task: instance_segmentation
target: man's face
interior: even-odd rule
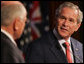
[[[21,22],[21,26],[19,26],[20,28],[19,30],[20,38],[24,30],[25,24],[27,20],[27,17],[25,16],[23,21],[19,21]]]
[[[20,38],[24,30],[25,24],[27,20],[27,14],[25,14],[24,17],[24,19],[19,20],[17,24],[18,29],[17,30],[15,33],[15,37],[16,39]]]
[[[56,25],[56,29],[59,34],[62,38],[66,39],[71,36],[74,32],[75,31],[77,31],[80,26],[80,22],[78,25],[77,23],[78,11],[76,11],[70,8],[66,7],[64,7],[61,12],[59,17],[56,19],[56,23],[57,23]]]

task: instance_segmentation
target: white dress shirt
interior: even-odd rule
[[[5,34],[12,42],[16,47],[17,45],[12,36],[6,31],[2,29],[1,28],[1,32]]]
[[[64,39],[63,40],[54,28],[53,32],[56,37],[57,38],[59,43],[63,50],[66,56],[66,50],[64,46],[63,47],[63,43],[65,43],[66,41]],[[74,63],[73,53],[71,47],[70,36],[69,39],[68,38],[67,43],[68,41],[70,45],[70,49],[72,61]]]

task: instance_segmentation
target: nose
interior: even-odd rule
[[[66,19],[63,23],[64,26],[68,26],[69,24],[68,20]]]

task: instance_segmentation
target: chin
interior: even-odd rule
[[[18,39],[22,36],[17,36],[17,40]]]
[[[19,36],[18,39],[22,37],[20,36]]]
[[[70,35],[66,32],[59,32],[59,35],[63,38],[68,38],[69,36]]]

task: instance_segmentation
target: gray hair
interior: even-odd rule
[[[3,25],[7,26],[12,23],[13,20],[18,17],[21,19],[23,19],[24,14],[23,16],[23,14],[27,11],[26,10],[23,5],[15,4],[11,5],[5,5],[1,7],[1,25]]]
[[[62,12],[61,11],[64,7],[68,7],[75,10],[78,10],[79,13],[78,14],[77,22],[80,23],[82,22],[83,18],[83,13],[79,8],[78,6],[70,2],[65,2],[59,6],[60,7],[56,9],[56,16],[60,16],[58,15]]]

